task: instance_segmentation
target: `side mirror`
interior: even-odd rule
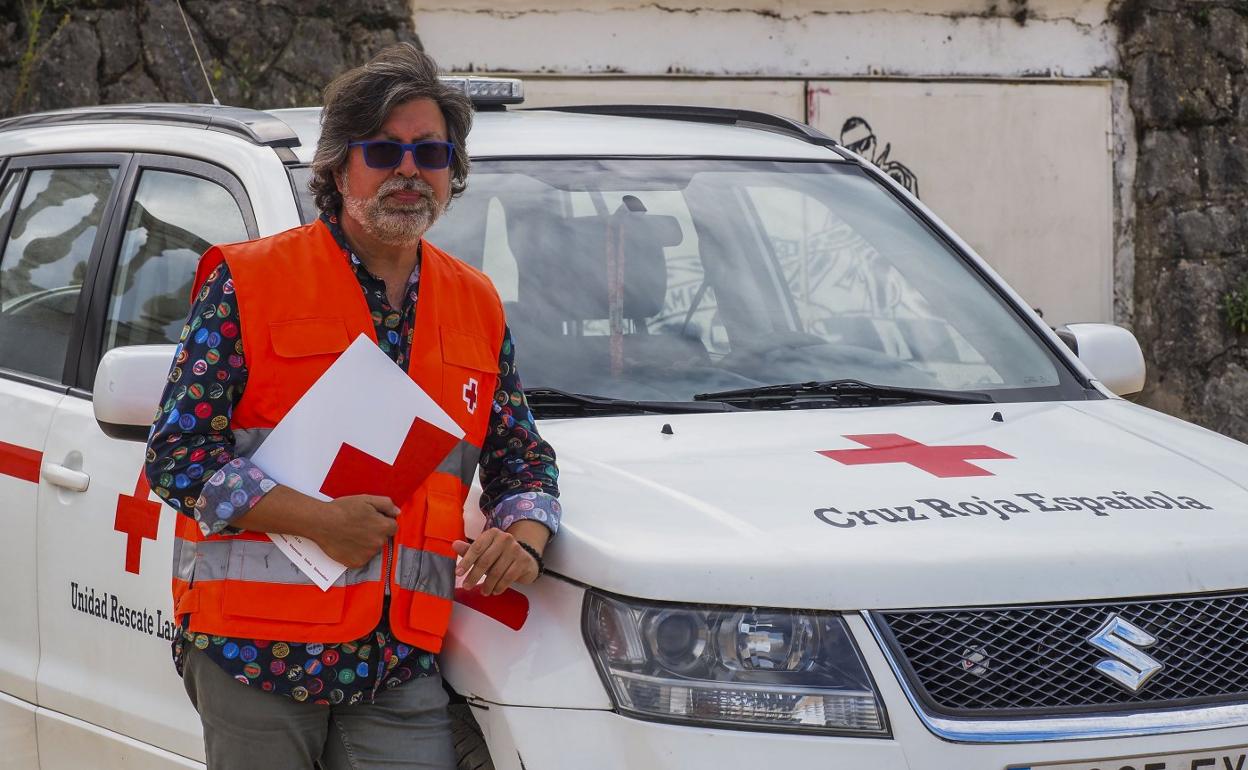
[[[123,440],[145,441],[160,401],[176,350],[176,345],[144,345],[115,348],[107,352],[100,362],[94,383],[93,404],[95,418],[106,435]]]
[[[1130,331],[1112,324],[1090,323],[1077,323],[1064,326],[1056,330],[1057,334],[1076,354],[1096,379],[1117,395],[1125,396],[1142,392],[1146,379],[1146,364],[1138,342]]]

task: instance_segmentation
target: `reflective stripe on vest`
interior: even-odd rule
[[[229,579],[233,580],[294,585],[314,585],[313,581],[269,540],[222,539],[194,542],[178,538],[174,544],[174,574],[176,578],[189,582],[193,579],[198,582]],[[352,585],[379,580],[382,572],[382,559],[380,554],[362,568],[347,570],[334,585]]]
[[[461,440],[457,446],[452,450],[437,468],[437,472],[457,477],[465,488],[471,486],[472,482],[476,475],[481,453],[480,447],[476,446],[465,440]]]
[[[232,431],[235,441],[234,454],[238,456],[251,457],[258,450],[260,446],[272,431],[272,428],[234,428]]]
[[[265,537],[246,532],[236,536],[202,535],[191,517],[177,517],[173,583],[175,614],[193,630],[211,634],[296,642],[338,642],[361,637],[379,622],[387,567],[391,581],[390,626],[401,641],[434,652],[439,651],[450,613],[455,581],[452,541],[463,538],[463,505],[478,466],[498,376],[497,360],[505,329],[501,302],[487,277],[426,243],[422,243],[421,285],[407,372],[464,431],[464,436],[408,500],[399,501],[398,531],[390,546],[363,568],[348,571],[323,593]],[[251,456],[287,412],[357,335],[376,339],[371,314],[343,252],[320,221],[270,238],[211,249],[202,259],[192,297],[215,266],[229,263],[250,379],[232,413],[230,425],[238,456]],[[469,402],[462,395],[468,387],[484,397]]]
[[[456,560],[432,552],[400,546],[398,550],[395,573],[396,585],[406,589],[432,595],[449,600],[453,598],[455,585],[455,570]]]

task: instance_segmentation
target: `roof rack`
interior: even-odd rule
[[[619,105],[593,105],[559,106],[539,108],[544,110],[576,113],[673,120],[730,125],[766,130],[791,136],[819,146],[838,147],[837,142],[826,134],[804,123],[770,113],[742,109],[673,105],[651,105],[623,104]]]
[[[274,147],[296,147],[300,145],[299,137],[285,122],[264,111],[245,108],[200,104],[151,103],[90,106],[23,115],[0,120],[0,132],[22,128],[104,122],[147,123],[196,126],[237,136],[258,145]]]

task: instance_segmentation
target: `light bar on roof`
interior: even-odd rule
[[[522,80],[511,78],[468,77],[441,77],[442,82],[464,92],[476,106],[491,105],[519,104],[524,101]]]

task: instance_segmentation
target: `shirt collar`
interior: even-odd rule
[[[336,243],[347,257],[352,265],[357,266],[372,278],[376,278],[358,258],[349,244],[339,220],[337,212],[322,212],[319,217],[322,223],[328,228]],[[408,278],[407,285],[411,285],[418,282],[421,264],[421,253],[423,249],[423,238],[418,245],[417,261],[412,273]]]

